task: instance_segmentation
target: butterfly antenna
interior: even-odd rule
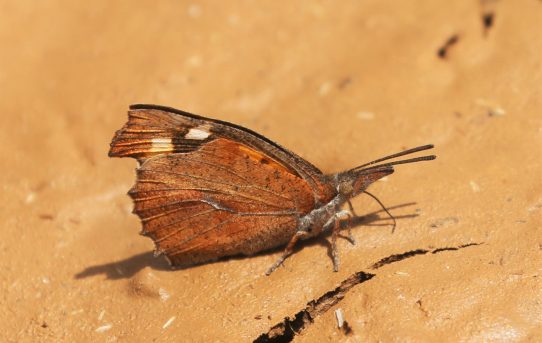
[[[365,168],[356,171],[368,172],[367,171],[371,172],[375,169],[392,166],[395,165],[403,164],[412,163],[423,161],[427,161],[436,159],[436,155],[431,155],[427,156],[423,156],[415,158],[403,160],[395,161]]]
[[[380,162],[410,154],[421,151],[428,150],[434,148],[434,145],[430,144],[429,145],[425,145],[410,149],[378,159],[361,165],[353,169],[354,170],[358,170],[363,168],[369,166],[376,164]],[[406,161],[401,163],[408,163],[417,162],[418,160],[413,159],[411,160],[403,160]],[[385,165],[402,164],[400,163],[395,163],[391,164],[392,163],[388,164],[382,164]],[[420,159],[423,160],[428,160],[426,159]],[[433,158],[428,158],[431,159],[435,159]]]
[[[374,195],[365,190],[362,192],[373,198],[377,202],[393,221],[392,233],[394,233],[396,226],[396,218],[391,214],[380,200]]]

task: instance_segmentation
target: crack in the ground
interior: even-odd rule
[[[482,21],[485,35],[487,35],[494,23],[495,13],[491,12],[487,12],[482,15]]]
[[[481,18],[484,37],[488,35],[490,30],[494,26],[495,22],[496,10],[497,9],[499,0],[480,0],[481,14]]]
[[[414,256],[419,255],[423,255],[429,253],[436,254],[445,251],[453,251],[461,249],[466,247],[479,245],[484,243],[470,243],[462,245],[455,247],[447,247],[432,249],[418,249],[399,254],[394,254],[380,260],[372,265],[369,269],[378,269],[385,265],[401,261]]]
[[[281,322],[273,326],[268,332],[260,335],[253,343],[264,343],[271,342],[278,343],[291,342],[296,334],[298,334],[313,323],[315,318],[328,311],[331,307],[340,302],[351,288],[372,278],[376,274],[361,272],[357,272],[341,282],[339,286],[333,290],[327,292],[316,300],[310,301],[304,310],[297,312],[293,318],[287,317]]]
[[[295,336],[314,323],[315,318],[325,313],[333,306],[342,301],[345,296],[352,288],[373,278],[376,274],[360,271],[350,276],[341,282],[340,285],[333,290],[327,292],[315,300],[310,301],[304,309],[298,312],[292,317],[287,317],[281,322],[271,327],[267,333],[264,333],[254,340],[254,343],[267,343],[271,342],[278,343],[284,343],[291,342]],[[472,246],[476,246],[484,243],[469,243],[453,247],[447,247],[432,249],[418,249],[399,254],[395,254],[382,259],[372,265],[371,269],[378,269],[386,265],[404,260],[418,255],[435,254],[446,251],[453,251]]]
[[[369,268],[372,269],[378,269],[381,267],[392,263],[401,261],[414,256],[426,254],[430,251],[426,249],[417,249],[415,250],[409,251],[404,253],[391,255],[382,259],[375,263]]]
[[[437,52],[437,56],[442,59],[444,59],[447,57],[449,49],[459,41],[459,35],[457,34],[453,34],[455,35],[450,36],[443,45],[443,46],[439,48]]]

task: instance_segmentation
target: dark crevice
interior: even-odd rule
[[[434,254],[445,251],[453,251],[468,247],[473,246],[475,246],[483,244],[484,243],[469,243],[467,244],[462,245],[455,247],[448,247],[435,249],[430,252],[433,254]]]
[[[489,31],[495,24],[495,13],[498,1],[500,0],[480,0],[482,29],[484,36],[488,35]]]
[[[419,255],[423,255],[428,253],[435,254],[446,251],[453,251],[472,246],[483,244],[484,243],[467,243],[469,244],[465,244],[455,247],[445,247],[433,249],[418,249],[399,254],[392,255],[384,258],[380,260],[371,266],[371,269],[378,269],[385,265],[404,260],[411,257]]]
[[[376,274],[360,271],[343,280],[340,285],[333,290],[327,292],[315,300],[310,301],[305,308],[297,313],[292,317],[287,317],[281,322],[271,327],[269,331],[261,335],[253,341],[255,343],[285,343],[290,342],[294,339],[295,335],[299,334],[313,324],[315,319],[326,312],[332,307],[342,301],[348,291],[360,284],[372,279]],[[433,249],[418,249],[399,254],[395,254],[382,259],[372,265],[370,269],[377,269],[383,266],[409,258],[414,256],[428,254],[428,253],[435,254],[446,251],[453,251],[472,246],[476,246],[484,243],[469,243],[453,247],[445,247]],[[353,330],[348,326],[342,331],[346,334],[350,334]]]
[[[280,343],[291,342],[296,334],[298,334],[313,323],[315,318],[328,311],[333,306],[340,302],[351,288],[359,284],[369,280],[376,275],[362,272],[357,272],[346,279],[335,289],[327,292],[316,300],[309,302],[304,310],[297,313],[293,318],[287,317],[281,322],[273,326],[268,332],[260,335],[253,343],[264,343],[271,342]]]
[[[457,34],[453,34],[455,35],[450,36],[443,45],[443,46],[439,48],[437,52],[437,56],[442,59],[445,59],[448,55],[449,49],[459,41],[459,35]]]
[[[495,17],[495,13],[493,12],[487,12],[482,14],[482,20],[484,32],[484,35],[488,36],[487,35],[494,24]]]
[[[371,266],[371,269],[377,269],[385,265],[386,265],[406,259],[417,255],[422,255],[427,253],[431,250],[423,249],[416,249],[418,250],[414,250],[399,254],[395,254],[384,258],[375,263]]]

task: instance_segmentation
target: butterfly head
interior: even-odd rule
[[[372,183],[394,172],[393,166],[386,166],[381,168],[371,168],[368,170],[350,170],[336,175],[337,184],[336,185],[338,193],[346,199],[354,197],[366,190]]]
[[[416,162],[432,160],[436,158],[434,155],[424,156],[408,159],[394,161],[390,162],[380,163],[392,159],[424,150],[432,149],[434,145],[426,145],[410,149],[394,154],[369,162],[344,172],[336,174],[334,177],[337,191],[344,199],[348,199],[354,197],[363,192],[374,182],[394,172],[393,165],[412,163]]]

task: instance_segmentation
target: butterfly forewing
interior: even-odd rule
[[[193,151],[206,142],[211,134],[209,126],[199,120],[185,117],[162,111],[154,110],[129,111],[129,120],[122,129],[117,132],[112,142],[109,155],[115,157],[132,157],[142,160],[159,154],[179,152],[186,152]]]
[[[288,162],[288,151],[243,128],[181,112],[172,113],[161,108],[141,108],[130,110],[128,123],[116,133],[111,145],[110,156],[137,158],[141,164],[137,171],[137,181],[129,193],[134,201],[134,211],[141,219],[143,226],[142,233],[154,239],[157,252],[165,254],[174,265],[188,265],[212,260],[224,256],[253,253],[282,245],[288,242],[298,227],[298,219],[312,210],[318,201],[329,201],[335,194],[323,181],[323,175],[309,163],[300,165],[295,162],[299,157],[293,155]],[[308,169],[311,177],[302,177]],[[237,138],[230,130],[237,130]]]
[[[317,203],[325,203],[336,191],[326,182],[325,177],[318,168],[297,155],[255,132],[240,126],[226,122],[203,117],[171,108],[151,105],[132,105],[129,112],[129,121],[115,135],[111,144],[109,155],[113,157],[134,157],[141,161],[156,155],[181,152],[191,152],[216,139],[221,138],[240,143],[249,148],[246,152],[255,151],[265,157],[265,162],[269,162],[274,168],[286,170],[304,180],[310,185]]]

